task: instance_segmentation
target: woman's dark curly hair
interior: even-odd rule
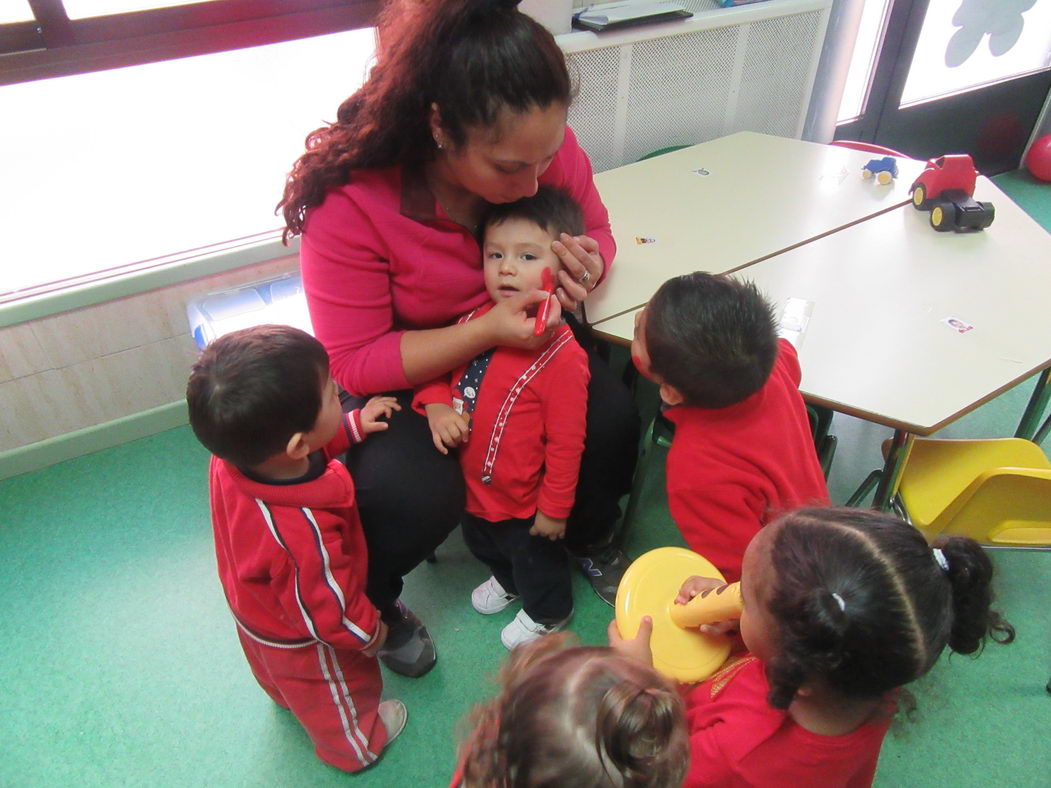
[[[472,725],[460,749],[464,785],[473,788],[538,788],[542,786],[587,786],[597,788],[658,788],[681,784],[688,763],[688,743],[683,703],[677,691],[651,669],[604,647],[578,647],[567,633],[556,633],[515,649],[500,671],[500,694],[475,708],[468,721]]]
[[[766,601],[777,625],[775,654],[766,664],[771,706],[787,709],[800,687],[814,679],[847,697],[874,699],[927,673],[946,647],[964,655],[980,651],[987,636],[1004,644],[1014,639],[1014,629],[991,608],[993,566],[980,544],[966,537],[951,537],[935,541],[949,567],[944,570],[919,531],[894,516],[859,509],[826,507],[802,509],[779,519],[771,548],[774,576]]]
[[[306,139],[306,151],[292,166],[279,207],[287,224],[282,239],[302,233],[308,209],[320,204],[329,190],[349,183],[351,171],[358,168],[417,167],[435,156],[429,120],[432,104],[438,106],[446,142],[455,148],[464,145],[469,127],[493,127],[504,109],[519,112],[569,102],[573,93],[564,55],[551,34],[541,25],[516,9],[517,0],[392,0],[380,15],[377,59],[364,86],[339,106],[336,122],[311,132]]]

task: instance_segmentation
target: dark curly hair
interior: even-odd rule
[[[676,690],[650,668],[619,655],[607,647],[575,647],[568,633],[556,633],[515,649],[500,671],[500,694],[477,707],[468,720],[472,726],[460,749],[464,783],[475,788],[538,788],[542,786],[587,786],[595,788],[661,788],[681,783],[689,758],[683,702]]]
[[[505,108],[517,112],[569,103],[573,94],[564,55],[547,29],[517,9],[517,0],[392,0],[380,14],[377,59],[364,86],[339,106],[336,122],[311,132],[306,139],[306,151],[292,166],[279,207],[287,224],[282,239],[302,233],[308,209],[320,204],[330,189],[348,184],[352,169],[400,166],[413,169],[434,158],[435,152],[429,121],[432,104],[440,109],[442,127],[449,144],[455,148],[465,144],[468,128],[493,127]]]
[[[776,708],[788,708],[800,687],[815,679],[848,698],[877,698],[916,679],[930,670],[946,646],[961,654],[980,652],[987,636],[1004,644],[1014,639],[1014,628],[991,608],[993,566],[980,544],[966,537],[952,537],[935,542],[949,568],[944,570],[919,531],[894,516],[860,509],[824,507],[800,509],[777,520],[771,548],[774,576],[766,601],[777,625],[775,654],[765,665],[770,687],[769,703]]]

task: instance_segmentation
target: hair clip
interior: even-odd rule
[[[938,565],[943,571],[948,572],[949,570],[949,563],[947,558],[942,549],[938,548],[933,548],[932,553],[935,560]]]

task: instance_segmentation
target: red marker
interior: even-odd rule
[[[541,336],[546,330],[546,325],[548,317],[550,305],[550,295],[553,294],[555,287],[554,277],[550,268],[543,268],[541,276],[541,289],[548,293],[548,297],[539,305],[534,326],[534,336]]]

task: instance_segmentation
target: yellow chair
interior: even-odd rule
[[[939,536],[964,535],[990,546],[1011,547],[1051,547],[1051,462],[1037,444],[1023,439],[953,440],[916,438],[902,475],[898,494],[900,502],[912,523],[931,541]]]

